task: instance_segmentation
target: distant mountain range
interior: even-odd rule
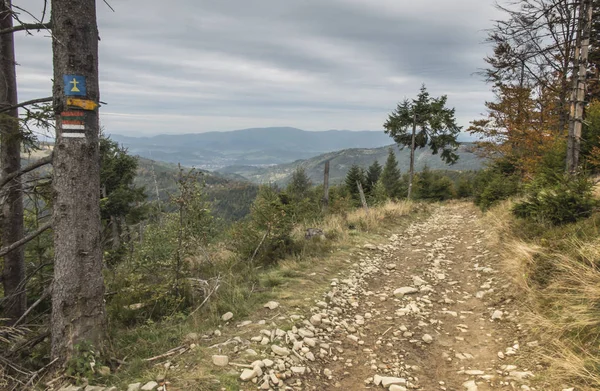
[[[299,159],[308,159],[328,152],[352,148],[376,148],[390,144],[392,140],[382,131],[358,131],[336,130],[317,132],[306,131],[289,127],[247,129],[225,132],[213,132],[192,134],[160,135],[149,137],[130,137],[111,133],[110,138],[128,148],[130,154],[152,159],[212,170],[234,165],[255,166],[266,166],[292,162]]]
[[[355,148],[326,153],[309,159],[267,167],[243,166],[230,166],[219,169],[217,173],[242,176],[255,183],[271,183],[286,184],[297,167],[303,167],[314,184],[322,183],[325,161],[330,160],[330,182],[339,183],[344,179],[348,170],[353,164],[357,164],[365,169],[376,160],[383,166],[387,158],[389,147],[394,149],[402,174],[408,172],[410,159],[410,151],[406,148],[401,150],[395,144],[378,148]],[[447,165],[440,159],[439,155],[433,155],[429,148],[415,150],[415,171],[420,171],[426,166],[433,170],[445,170],[458,171],[479,170],[485,161],[474,152],[474,145],[470,143],[462,143],[458,150],[459,159],[455,165]]]

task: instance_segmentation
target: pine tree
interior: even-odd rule
[[[387,159],[381,175],[380,180],[383,184],[386,190],[387,194],[389,198],[399,198],[403,196],[402,192],[402,188],[401,173],[397,163],[396,157],[393,148],[389,148],[389,151]]]
[[[357,181],[365,188],[365,182],[366,180],[364,170],[360,167],[358,165],[354,164],[350,169],[347,174],[345,181],[346,187],[348,191],[351,195],[353,199],[360,201],[360,197],[357,185]]]
[[[297,167],[292,176],[287,188],[289,195],[297,199],[302,199],[306,197],[309,190],[312,185],[311,181],[307,175],[305,169],[302,167]]]
[[[381,175],[382,171],[382,167],[376,159],[368,169],[366,174],[365,189],[366,194],[372,194],[375,187]]]

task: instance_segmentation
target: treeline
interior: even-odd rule
[[[354,165],[350,168],[345,179],[344,184],[340,189],[351,201],[352,205],[359,206],[361,202],[357,182],[363,188],[368,204],[377,205],[385,202],[390,199],[399,200],[407,198],[410,181],[409,172],[402,173],[399,167],[393,151],[391,147],[385,163],[382,167],[379,162],[375,161],[367,168]],[[470,197],[473,195],[475,179],[479,176],[476,171],[469,171],[463,172],[439,170],[434,171],[425,166],[421,172],[415,173],[413,190],[411,199],[431,202]]]

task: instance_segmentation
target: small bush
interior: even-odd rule
[[[428,201],[442,201],[454,198],[455,194],[454,185],[451,179],[437,172],[433,172],[426,166],[421,173],[416,176],[415,187],[416,198]]]
[[[593,196],[593,184],[586,176],[572,176],[565,174],[557,174],[554,180],[549,183],[549,179],[546,175],[541,185],[536,182],[529,186],[527,198],[513,207],[513,212],[517,217],[533,219],[540,222],[547,222],[553,225],[560,225],[575,222],[580,219],[589,217],[597,203]]]
[[[521,179],[515,165],[507,159],[498,159],[486,169],[479,172],[476,176],[473,183],[473,194],[475,204],[483,210],[487,210],[499,202],[519,193],[521,189]]]

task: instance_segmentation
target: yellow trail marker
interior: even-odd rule
[[[67,98],[67,105],[69,106],[81,108],[81,109],[86,110],[92,111],[96,109],[99,105],[99,104],[91,100],[83,99],[71,98]]]

